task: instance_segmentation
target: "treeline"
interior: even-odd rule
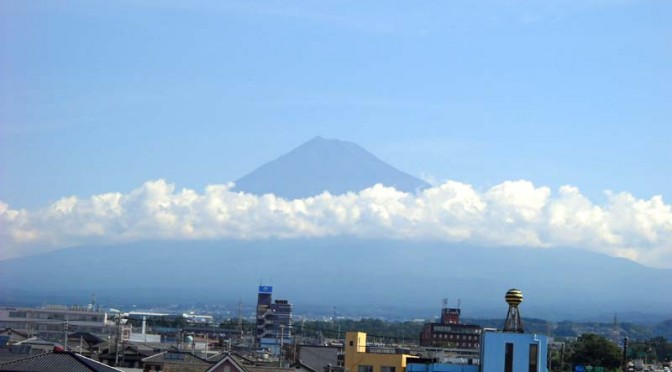
[[[526,332],[544,334],[560,339],[575,338],[583,334],[591,333],[603,336],[612,339],[614,336],[614,323],[582,322],[562,321],[558,322],[554,322],[538,319],[527,319],[523,318],[524,328]],[[628,323],[618,323],[617,328],[619,340],[627,336],[630,340],[647,340],[659,337],[672,341],[672,320],[668,320],[660,323],[647,325]],[[471,324],[476,324],[482,327],[495,328],[501,329],[504,323],[504,319],[465,319],[464,322]]]
[[[359,320],[345,319],[338,319],[334,321],[307,321],[298,323],[294,325],[295,333],[308,337],[317,337],[321,336],[327,338],[342,338],[346,332],[351,331],[365,332],[371,341],[376,342],[376,339],[380,339],[380,342],[403,343],[410,343],[417,342],[423,326],[422,323],[410,321],[400,322],[393,322],[370,318],[364,318]]]
[[[412,343],[418,340],[424,323],[411,321],[398,322],[370,318],[356,319],[339,319],[332,321],[295,321],[292,328],[294,334],[308,337],[343,338],[347,331],[358,331],[365,332],[373,338],[385,338],[387,342],[401,342]],[[569,321],[553,322],[539,319],[523,318],[525,332],[543,334],[559,339],[571,339],[587,333],[597,334],[610,339],[614,337],[614,332],[613,324],[592,322],[573,322]],[[627,323],[618,323],[618,335],[619,339],[627,337],[632,341],[653,339],[657,337],[672,341],[672,319],[658,324],[647,325]],[[491,328],[502,329],[505,319],[464,319],[463,322],[469,324],[475,324],[485,328]],[[238,320],[231,319],[221,323],[219,328],[232,329],[238,329],[239,325]],[[243,320],[242,327],[244,332],[255,332],[256,324],[247,320]]]
[[[359,319],[361,320],[344,319],[340,319],[333,321],[295,321],[292,327],[293,334],[305,337],[330,339],[343,339],[347,331],[355,331],[366,332],[373,342],[377,337],[382,342],[406,342],[408,343],[417,342],[423,324],[409,321],[405,322],[390,322],[371,318]],[[238,320],[231,319],[220,323],[219,327],[223,329],[238,329],[242,326],[244,333],[254,332],[256,329],[256,324],[247,320],[243,320],[241,325]]]

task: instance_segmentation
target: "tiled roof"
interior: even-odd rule
[[[89,345],[94,345],[98,344],[107,340],[107,336],[105,335],[98,334],[87,332],[76,332],[68,335],[69,342],[70,340],[79,342],[80,338],[84,341]]]
[[[300,363],[309,368],[315,371],[323,371],[326,366],[331,364],[334,367],[338,365],[338,357],[339,349],[338,347],[316,346],[303,346],[302,344],[299,354]]]
[[[229,352],[223,352],[219,354],[218,354],[207,359],[210,362],[218,362],[225,358],[225,357],[229,356],[236,361],[237,364],[243,365],[244,363],[253,364],[254,364],[254,360],[248,358],[244,356],[237,353]]]
[[[142,359],[143,363],[161,364],[165,363],[172,364],[211,364],[208,361],[188,352],[166,351]]]
[[[11,328],[5,328],[1,330],[0,329],[0,334],[9,335],[13,334],[16,335],[20,336],[23,338],[29,338],[29,336],[27,333],[20,331],[15,330]]]
[[[80,355],[68,352],[54,352],[52,353],[46,353],[21,359],[6,363],[0,365],[0,371],[31,372],[89,372],[93,371],[100,372],[119,372],[119,369],[113,368]]]
[[[216,371],[224,364],[228,361],[232,364],[237,371],[245,372],[249,371],[238,361],[231,355],[227,353],[222,353],[223,357],[220,358],[218,362],[210,367],[206,372],[212,371]]]
[[[33,351],[31,346],[11,345],[13,346],[8,346],[0,347],[0,364],[21,359],[37,354],[42,352],[38,350]]]

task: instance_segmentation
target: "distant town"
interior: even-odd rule
[[[46,366],[44,370],[74,370],[82,364],[91,370],[110,371],[179,371],[320,372],[362,372],[555,371],[669,370],[672,353],[672,320],[654,324],[620,323],[616,314],[610,323],[553,322],[524,317],[523,292],[512,288],[502,298],[502,319],[472,319],[462,312],[459,300],[452,304],[446,299],[434,319],[412,319],[392,321],[385,319],[344,317],[334,308],[330,314],[299,315],[289,299],[274,298],[273,286],[260,285],[257,291],[257,301],[254,308],[238,303],[236,308],[204,305],[199,308],[170,307],[119,309],[101,307],[93,295],[89,304],[82,306],[47,305],[38,307],[0,305],[0,371],[41,370],[36,365]]]

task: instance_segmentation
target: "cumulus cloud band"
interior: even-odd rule
[[[156,239],[255,239],[345,236],[380,238],[436,240],[498,246],[561,247],[570,246],[626,258],[654,267],[672,267],[672,209],[659,195],[647,200],[638,199],[628,193],[607,193],[607,203],[597,206],[572,186],[563,186],[554,195],[548,187],[537,187],[527,180],[507,181],[482,192],[465,183],[449,181],[416,194],[406,193],[379,184],[360,192],[340,195],[323,194],[303,199],[288,200],[271,195],[256,196],[235,191],[232,184],[207,186],[202,194],[190,189],[179,190],[163,179],[147,182],[128,194],[114,193],[95,195],[85,199],[66,196],[45,208],[33,211],[11,209],[7,204],[0,202],[0,260],[71,246]]]

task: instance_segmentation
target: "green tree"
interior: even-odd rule
[[[594,334],[583,334],[571,345],[572,351],[570,361],[575,365],[584,365],[599,366],[611,369],[615,369],[619,367],[621,363],[621,350],[616,344],[601,336]]]

